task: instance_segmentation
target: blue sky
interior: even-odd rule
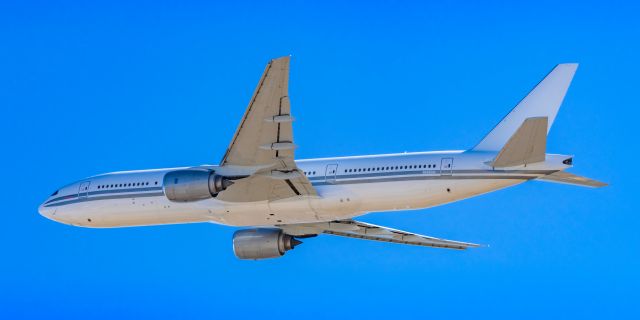
[[[638,5],[631,1],[572,1],[490,2],[440,1],[436,3],[376,1],[221,2],[69,2],[5,1],[0,4],[0,91],[3,181],[0,192],[4,204],[0,269],[0,317],[5,318],[229,318],[365,318],[399,317],[408,318],[638,318],[639,223],[635,163],[637,158],[638,92],[640,29]],[[292,54],[290,90],[299,158],[470,148],[558,62],[580,62],[580,67],[549,137],[548,151],[576,155],[572,172],[611,182],[611,186],[597,190],[534,182],[461,202],[426,210],[371,214],[362,220],[446,238],[488,244],[488,248],[459,252],[362,241],[325,236],[311,239],[281,259],[253,262],[235,260],[230,241],[234,228],[205,224],[98,230],[75,228],[51,222],[37,214],[37,206],[57,187],[93,174],[122,170],[218,163],[266,63],[270,58]]]

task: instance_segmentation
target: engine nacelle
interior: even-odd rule
[[[286,251],[293,249],[297,245],[303,243],[289,235],[283,233],[283,231],[278,229],[248,229],[236,231],[233,236],[233,247],[235,256],[240,259],[250,259],[254,260],[280,257],[284,255]]]
[[[163,186],[166,197],[171,201],[180,202],[188,202],[212,198],[232,184],[233,182],[221,176],[214,173],[214,171],[201,169],[186,169],[169,172],[164,176],[163,182]]]

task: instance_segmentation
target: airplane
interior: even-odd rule
[[[480,245],[472,243],[442,239],[358,221],[354,218],[373,212],[420,209],[428,208],[484,194],[532,180],[536,180],[590,187],[603,187],[605,183],[575,175],[564,171],[572,166],[573,156],[546,153],[547,136],[578,66],[572,63],[558,65],[475,146],[468,150],[403,153],[298,160],[294,157],[297,146],[293,138],[293,123],[288,88],[290,57],[272,59],[267,65],[236,131],[219,165],[208,165],[174,168],[106,173],[79,180],[56,190],[39,206],[39,213],[49,219],[74,226],[100,228],[207,222],[245,228],[235,231],[232,239],[234,255],[240,259],[255,260],[280,257],[301,243],[301,239],[323,234],[411,245],[462,250]]]

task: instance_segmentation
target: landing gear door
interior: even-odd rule
[[[326,166],[325,178],[325,182],[329,183],[333,183],[332,184],[336,182],[336,177],[338,165],[336,164],[330,164]]]
[[[91,182],[84,182],[80,184],[78,192],[78,198],[81,199],[87,198],[89,191],[89,187]]]
[[[453,163],[453,158],[442,158],[441,163],[440,174],[444,176],[448,176],[452,175]]]

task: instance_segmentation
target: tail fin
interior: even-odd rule
[[[500,150],[521,126],[526,119],[537,117],[546,117],[548,120],[547,133],[551,127],[579,64],[559,64],[497,125],[481,142],[472,149],[476,151],[496,151]]]

